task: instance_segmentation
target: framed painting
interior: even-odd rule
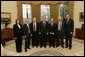
[[[5,12],[1,12],[1,23],[3,24],[12,22],[11,21],[11,13]]]
[[[84,22],[84,12],[80,12],[79,16],[80,14],[79,18],[80,16],[79,20],[80,22]]]

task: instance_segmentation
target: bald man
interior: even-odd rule
[[[55,26],[54,19],[52,18],[51,17],[51,21],[49,25],[49,34],[50,32],[49,37],[50,35],[49,40],[49,47],[53,46],[54,48],[55,46],[55,34],[56,32],[55,29],[56,31]]]
[[[38,29],[39,31],[38,23],[35,17],[34,16],[33,21],[30,25],[31,25],[31,29],[29,30],[31,30],[32,40],[32,46],[35,47],[36,46],[37,48],[39,44],[39,40],[38,33],[39,35]]]
[[[57,38],[59,39],[59,43],[58,44],[56,40],[56,46],[57,44],[61,45],[62,48],[64,48],[64,41],[63,43],[64,36],[64,32],[65,22],[64,24],[63,19],[60,15],[58,18],[57,27]]]

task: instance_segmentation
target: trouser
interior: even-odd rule
[[[37,33],[35,31],[32,35],[32,44],[33,48],[35,45],[37,47],[39,44],[39,37]]]
[[[68,33],[67,33],[65,37],[66,45],[66,47],[69,47],[67,46],[72,47],[72,34]]]
[[[36,44],[35,44],[37,48],[39,45],[39,35],[37,33],[36,40]]]
[[[49,40],[49,45],[51,48],[51,46],[55,47],[55,35],[50,34],[49,37],[50,35]]]
[[[60,44],[63,48],[64,46],[64,32],[62,31],[58,31],[57,36],[57,37],[59,40],[59,46]]]
[[[30,48],[30,34],[28,34],[27,36],[26,34],[25,43],[25,50],[27,50],[27,48]]]
[[[17,38],[15,41],[16,45],[16,50],[17,52],[21,52],[22,50],[22,36],[20,36],[18,37]]]
[[[40,38],[40,47],[44,46],[45,48],[46,46],[46,40],[47,42],[46,35],[44,34],[42,34]]]
[[[58,35],[56,33],[55,38],[55,46],[58,47],[60,45]]]

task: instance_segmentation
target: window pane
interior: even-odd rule
[[[66,17],[64,16],[68,13],[68,9],[66,1],[64,4],[60,4],[59,7],[59,16]]]
[[[29,18],[31,22],[32,18],[32,14],[31,9],[31,5],[27,4],[22,4],[22,9],[23,21],[24,24],[25,20],[25,19]]]
[[[41,19],[42,21],[42,16],[46,16],[46,20],[49,21],[50,19],[50,5],[41,5]]]

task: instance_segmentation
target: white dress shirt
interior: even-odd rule
[[[21,29],[20,25],[18,24],[19,29]]]
[[[58,30],[61,30],[62,25],[62,21],[59,21],[58,24]]]
[[[30,34],[30,28],[28,23],[27,25],[28,29],[28,30]]]

